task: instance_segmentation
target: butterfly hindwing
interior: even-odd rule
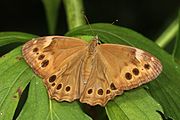
[[[91,73],[88,80],[85,88],[80,98],[80,101],[84,103],[87,103],[93,106],[96,105],[98,105],[105,106],[105,105],[109,100],[113,98],[117,95],[119,95],[123,92],[122,91],[117,89],[114,84],[113,81],[113,79],[110,71],[108,70],[109,68],[108,64],[106,62],[100,52],[99,54],[98,50],[91,64],[93,65],[92,70],[91,68]]]

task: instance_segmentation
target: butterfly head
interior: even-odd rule
[[[99,39],[98,35],[95,35],[94,39],[91,41],[94,41],[96,44],[96,46],[102,44],[103,42]]]
[[[95,52],[96,46],[100,45],[100,42],[98,37],[97,35],[93,38],[95,39],[91,39],[93,40],[89,43],[88,48],[89,46],[89,53],[92,54]]]

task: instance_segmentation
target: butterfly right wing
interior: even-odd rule
[[[121,90],[129,90],[135,88],[152,80],[153,80],[161,73],[162,69],[162,65],[161,63],[156,57],[149,53],[145,51],[141,50],[137,48],[124,45],[112,44],[104,44],[99,46],[100,50],[103,55],[104,59],[108,64],[110,67],[109,66],[109,71],[112,73],[113,81],[116,87]]]
[[[135,88],[156,78],[160,73],[162,69],[162,66],[159,60],[150,54],[142,50],[128,46],[123,45],[109,44],[105,44],[97,46],[96,53],[97,51],[95,58],[94,57],[93,67],[86,86],[82,95],[80,99],[81,102],[90,104],[91,105],[99,105],[103,106],[111,99],[117,95],[118,95],[122,94],[124,90],[128,90],[134,88]]]

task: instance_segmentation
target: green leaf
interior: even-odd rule
[[[43,2],[46,14],[48,26],[49,32],[51,34],[55,34],[57,23],[58,14],[59,8],[61,1],[62,0],[42,0],[42,2]]]
[[[13,117],[13,113],[14,113],[21,95],[22,91],[24,90],[28,83],[32,78],[32,73],[28,66],[26,64],[21,58],[20,53],[20,48],[15,49],[17,50],[13,50],[13,51],[2,58],[0,60],[0,100],[0,120],[11,120]],[[28,77],[28,79],[25,78]]]
[[[35,35],[26,33],[18,32],[0,32],[0,47],[1,47],[8,44],[15,43],[23,43],[33,38],[34,37],[38,37]]]
[[[65,8],[67,17],[67,21],[69,30],[70,30],[77,27],[85,24],[83,9],[83,0],[63,0],[63,1]]]
[[[180,72],[180,66],[173,61],[172,56],[160,48],[154,43],[145,37],[129,29],[112,25],[110,24],[103,24],[99,23],[101,24],[95,24],[91,25],[92,29],[89,28],[89,26],[83,26],[75,29],[67,33],[66,35],[71,36],[92,35],[93,35],[92,31],[94,31],[99,37],[102,41],[110,43],[117,43],[124,44],[136,47],[144,50],[149,52],[158,58],[159,58],[162,63],[163,67],[163,71],[157,79],[153,81],[148,84],[150,93],[161,105],[166,115],[174,119],[180,119],[180,90],[180,76],[179,78]],[[108,116],[112,119],[113,116]],[[120,107],[122,103],[120,101]]]
[[[162,111],[162,109],[160,105],[150,96],[147,93],[144,89],[140,88],[141,89],[137,89],[127,92],[125,92],[122,96],[115,98],[115,100],[109,102],[106,107],[107,113],[110,119],[115,120],[152,120],[160,120],[161,118],[160,114],[155,111],[159,110],[157,111]]]
[[[70,103],[62,102],[57,102],[53,100],[48,99],[47,91],[43,84],[42,79],[36,76],[34,76],[30,84],[30,88],[27,101],[17,120],[57,120],[82,120],[89,120],[90,118],[82,112],[82,111],[77,102]],[[26,79],[28,79],[27,77]]]
[[[18,118],[19,119],[26,119],[29,114],[35,118],[39,118],[42,113],[37,113],[32,115],[31,112],[36,109],[44,114],[47,113],[50,118],[58,119],[58,117],[63,120],[63,117],[70,119],[77,119],[77,114],[79,114],[78,119],[90,119],[81,110],[76,102],[70,103],[65,103],[67,102],[60,103],[53,101],[49,101],[47,95],[44,91],[47,91],[43,87],[42,81],[37,77],[25,63],[24,60],[21,60],[21,48],[19,47],[1,58],[0,59],[0,111],[0,119],[12,119],[13,115],[18,103],[20,94],[25,88],[29,81],[31,81],[30,85],[28,98]],[[144,50],[148,51],[160,59],[163,65],[163,72],[157,79],[153,81],[148,84],[150,93],[160,104],[163,108],[165,115],[172,117],[174,119],[180,119],[180,114],[179,116],[180,108],[180,94],[180,79],[178,75],[180,75],[180,66],[173,61],[172,56],[167,53],[161,49],[155,44],[148,39],[141,35],[131,30],[109,24],[94,24],[90,30],[88,26],[84,26],[73,30],[66,35],[73,36],[77,36],[92,35],[92,30],[97,33],[100,39],[105,42],[126,44],[140,48]],[[139,88],[125,93],[124,95],[117,97],[113,100],[107,104],[106,109],[109,119],[114,119],[122,117],[122,119],[142,119],[146,118],[151,119],[159,119],[160,115],[155,112],[155,110],[159,110],[163,113],[160,106],[147,94],[143,88]],[[43,96],[44,100],[35,101],[42,97]],[[13,98],[18,98],[17,100],[13,101],[12,97]],[[44,106],[42,103],[48,104],[48,106]],[[137,111],[138,115],[133,113]],[[36,105],[32,106],[34,102]],[[23,83],[19,82],[23,80]],[[77,108],[77,111],[73,110]],[[71,111],[69,112],[63,112],[65,111]],[[143,114],[144,111],[147,114]]]
[[[180,63],[180,11],[179,9],[178,22],[178,30],[177,34],[176,41],[173,53],[173,56],[175,60],[179,65]]]

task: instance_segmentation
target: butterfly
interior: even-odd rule
[[[154,79],[159,75],[162,70],[162,66],[160,61],[155,57],[149,53],[144,51],[137,48],[124,45],[114,44],[101,44],[96,36],[90,43],[75,37],[55,36],[47,36],[33,39],[24,44],[22,48],[22,53],[25,60],[31,67],[36,74],[42,78],[45,85],[47,89],[49,97],[58,101],[66,101],[70,102],[79,99],[80,102],[89,104],[93,106],[96,105],[105,106],[109,100],[113,99],[114,97],[123,93],[123,91],[132,89],[137,87]]]

